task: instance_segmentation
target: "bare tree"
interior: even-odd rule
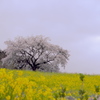
[[[14,40],[16,41],[10,41],[10,40],[5,42],[7,45],[7,49],[5,50],[6,52],[7,58],[6,56],[3,60],[2,58],[3,64],[5,63],[9,65],[9,64],[14,65],[14,68],[21,69],[27,67],[28,67],[34,71],[36,71],[38,69],[49,71],[55,71],[59,70],[59,66],[65,67],[66,64],[68,60],[69,55],[67,50],[65,50],[60,47],[56,45],[51,44],[48,40],[49,39],[42,36],[37,36],[35,37],[31,36],[33,37],[22,38],[24,37],[19,37]]]

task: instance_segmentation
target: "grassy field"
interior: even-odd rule
[[[100,82],[100,76],[98,75],[84,75],[76,74],[58,73],[36,72],[30,71],[12,70],[4,69],[0,69],[0,100],[87,100],[90,98],[92,98],[96,97],[100,94],[99,90]],[[90,99],[92,100],[94,99]]]

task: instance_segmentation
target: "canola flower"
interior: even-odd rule
[[[71,97],[76,99],[74,100],[80,100],[78,92],[80,88],[82,83],[81,82],[79,78],[79,74],[74,74],[60,73],[56,73],[38,72],[28,71],[14,70],[2,69],[4,68],[0,69],[0,100],[70,100],[67,98]],[[90,98],[94,98],[93,97],[92,95],[96,94],[96,92],[93,85],[100,86],[100,76],[98,75],[85,75],[84,84],[84,90],[87,92],[84,95],[88,94]],[[99,95],[100,95],[99,91],[98,94]]]

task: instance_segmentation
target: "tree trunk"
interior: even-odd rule
[[[36,71],[36,67],[35,66],[31,66],[32,70],[35,71]]]

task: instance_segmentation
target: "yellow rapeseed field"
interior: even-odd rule
[[[89,98],[93,98],[93,96],[98,94],[99,96],[99,90],[97,93],[95,90],[94,84],[95,85],[99,87],[100,85],[100,76],[98,75],[85,75],[84,82],[81,81],[79,77],[79,74],[75,74],[61,73],[54,73],[40,72],[26,71],[16,70],[0,69],[0,100],[69,100],[70,97],[74,98],[74,100],[82,100],[80,97],[79,90],[84,88],[85,92],[85,94],[89,96]],[[86,100],[85,98],[84,100]]]

